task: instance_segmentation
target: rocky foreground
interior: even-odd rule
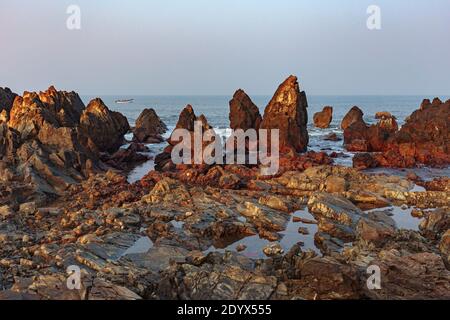
[[[126,173],[133,165],[148,159],[140,153],[145,146],[139,142],[159,141],[166,128],[151,108],[144,111],[136,128],[131,128],[123,116],[108,109],[99,98],[84,106],[76,93],[58,91],[52,87],[45,92],[16,95],[6,88],[0,90],[0,299],[450,299],[450,181],[448,177],[425,182],[411,170],[406,178],[390,175],[368,174],[357,169],[392,164],[405,167],[419,164],[448,165],[450,102],[426,104],[399,129],[391,114],[379,114],[380,122],[372,128],[362,122],[362,114],[355,107],[343,122],[345,144],[349,150],[365,151],[356,157],[357,168],[347,168],[333,165],[333,154],[305,152],[308,143],[306,94],[300,91],[296,77],[289,77],[279,88],[262,116],[245,92],[238,90],[230,103],[232,128],[279,128],[282,148],[279,174],[271,177],[261,176],[257,165],[173,165],[169,157],[173,142],[154,160],[159,171],[151,171],[137,183],[127,183]],[[177,127],[192,131],[194,120],[201,120],[205,128],[209,128],[205,115],[197,116],[189,105],[182,111]],[[82,269],[81,289],[71,291],[67,286],[67,267],[76,265]],[[378,266],[381,272],[381,289],[374,289],[367,285],[369,266]],[[315,118],[318,125],[326,127],[331,119],[332,108]],[[126,133],[133,131],[135,142],[126,149],[120,149]],[[405,228],[404,220],[417,222],[415,227]]]

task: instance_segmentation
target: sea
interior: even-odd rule
[[[322,140],[325,136],[333,132],[342,138],[341,122],[346,113],[354,106],[358,106],[364,113],[364,120],[369,124],[376,123],[375,113],[381,111],[388,111],[396,117],[400,126],[404,123],[405,119],[414,111],[418,109],[424,98],[434,99],[433,96],[426,97],[422,96],[380,96],[360,95],[334,96],[313,95],[307,96],[308,102],[308,132],[310,137],[308,149],[315,151],[338,152],[344,155],[336,159],[336,164],[347,166],[352,166],[353,153],[347,152],[343,147],[343,141],[328,141]],[[100,96],[109,109],[120,112],[128,118],[130,126],[134,126],[136,119],[145,108],[153,108],[169,129],[165,136],[168,137],[176,124],[181,111],[188,103],[193,106],[196,115],[204,114],[210,124],[220,136],[226,136],[230,134],[229,121],[229,101],[232,97],[228,96],[140,96],[106,95]],[[321,110],[325,106],[333,106],[333,119],[329,128],[325,129],[315,128],[312,122],[313,114]],[[417,174],[426,180],[441,176],[450,176],[450,168],[438,169],[423,167],[414,169]],[[154,169],[153,159],[135,168],[129,174],[128,179],[131,183],[141,179],[145,174]],[[258,106],[262,115],[272,96],[251,96],[252,101]],[[368,170],[370,172],[405,175],[409,170],[383,169]],[[151,151],[147,154],[152,157],[161,152],[166,143],[148,145]],[[83,102],[87,105],[89,101],[98,96],[81,96]],[[117,104],[115,100],[134,99],[132,103]],[[438,96],[442,101],[446,101],[450,96]],[[132,136],[130,133],[126,138],[131,140]]]

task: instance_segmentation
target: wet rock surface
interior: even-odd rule
[[[18,209],[7,206],[0,207],[0,239],[2,243],[0,265],[2,286],[1,297],[5,299],[186,299],[348,299],[360,298],[381,299],[449,298],[450,294],[448,262],[448,192],[412,192],[413,183],[401,177],[382,175],[368,175],[351,168],[332,166],[318,166],[302,171],[290,171],[269,179],[250,178],[245,189],[226,190],[215,186],[202,187],[169,177],[167,173],[159,173],[130,185],[122,175],[110,172],[93,176],[47,207],[25,204]],[[420,206],[424,213],[419,231],[400,228],[396,217],[384,208],[402,205]],[[66,267],[77,264],[82,270],[82,289],[73,291],[66,288]],[[381,268],[382,290],[367,289],[367,268],[372,264]],[[436,210],[433,204],[443,200],[447,202]]]

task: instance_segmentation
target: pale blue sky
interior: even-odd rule
[[[75,90],[83,94],[147,94],[151,95],[232,94],[239,86],[251,94],[272,94],[278,84],[290,74],[298,74],[302,87],[310,94],[405,94],[435,96],[450,93],[450,0],[326,0],[316,1],[286,0],[159,0],[149,1],[129,0],[125,1],[113,0],[0,0],[0,86],[8,86],[19,93],[25,90],[42,90],[54,83],[57,88]],[[370,32],[366,27],[366,10],[369,4],[380,5],[382,12],[382,30]],[[78,4],[81,9],[81,31],[69,31],[66,27],[66,7],[71,4]]]

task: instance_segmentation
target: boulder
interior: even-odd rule
[[[133,140],[137,142],[145,143],[162,142],[163,138],[160,136],[167,131],[167,128],[163,121],[159,118],[154,109],[150,108],[151,109],[144,109],[136,121],[135,127],[133,130],[134,135]]]
[[[314,125],[319,128],[328,128],[332,120],[333,108],[334,107],[329,106],[325,106],[321,112],[319,112],[315,113],[313,117]]]
[[[309,140],[307,129],[307,123],[308,119],[307,112],[307,99],[304,91],[300,92],[297,76],[289,76],[278,88],[265,110],[263,120],[261,124],[261,129],[279,129],[280,153],[301,152],[306,152]]]
[[[100,98],[96,98],[91,101],[83,112],[80,118],[80,127],[83,132],[101,152],[115,152],[124,142],[124,136],[130,129],[127,118],[118,112],[110,111]]]
[[[241,89],[238,89],[235,93],[229,103],[230,107],[229,120],[230,118],[230,128],[234,130],[241,129],[245,131],[249,129],[253,129],[258,130],[260,126],[262,119],[258,108],[252,101],[248,95]]]
[[[357,122],[364,122],[363,117],[364,114],[361,109],[356,106],[355,106],[350,109],[350,110],[344,117],[341,123],[341,128],[344,130],[354,123]]]

